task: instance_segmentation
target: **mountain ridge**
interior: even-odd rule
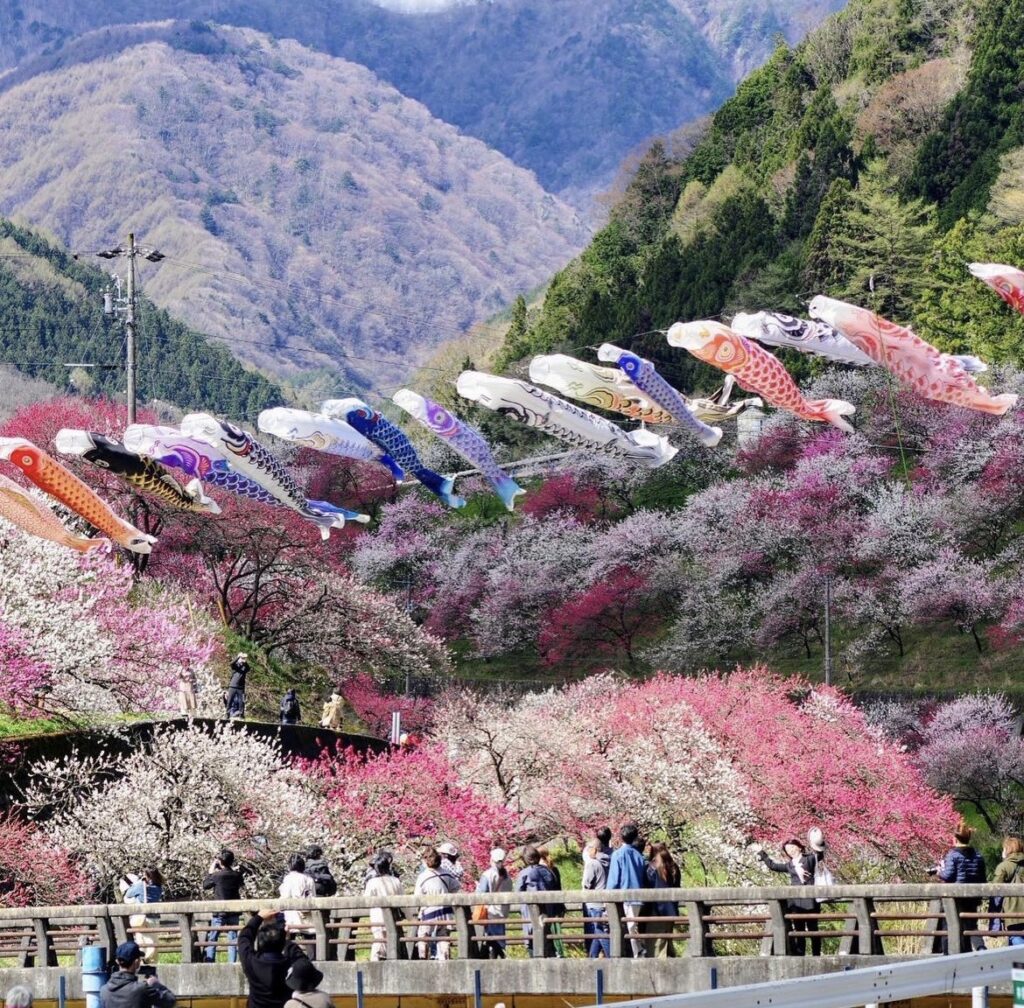
[[[167,22],[120,32],[111,29],[78,44],[96,57],[39,73],[0,92],[0,112],[7,124],[8,153],[0,161],[0,213],[49,230],[72,248],[100,248],[115,240],[111,220],[167,254],[164,262],[146,268],[142,280],[149,295],[196,327],[230,344],[240,358],[279,374],[317,367],[365,386],[376,380],[397,378],[429,348],[499,310],[521,290],[531,288],[582,245],[588,232],[573,210],[542,190],[531,176],[476,140],[461,135],[362,67],[245,29]]]
[[[41,52],[57,52],[78,34],[107,25],[178,18],[245,26],[365,65],[408,96],[421,101],[439,118],[480,139],[536,173],[545,188],[583,202],[610,181],[624,156],[648,139],[709,112],[726,97],[740,76],[768,56],[776,31],[793,43],[813,24],[840,5],[840,0],[803,0],[798,5],[769,0],[566,0],[556,3],[516,0],[461,5],[429,13],[406,14],[362,0],[324,0],[316,5],[285,7],[271,0],[251,0],[242,6],[225,0],[99,0],[73,8],[47,0],[0,0],[0,68],[13,66]]]

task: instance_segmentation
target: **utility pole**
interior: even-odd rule
[[[127,256],[128,260],[127,299],[125,318],[126,342],[126,363],[128,424],[136,423],[137,379],[136,336],[135,319],[135,263],[136,249],[134,232],[128,234],[128,245]]]
[[[824,681],[826,686],[830,686],[832,675],[831,648],[831,625],[831,575],[826,575],[825,583],[824,648],[825,655],[824,660]]]
[[[133,424],[136,420],[137,388],[136,291],[136,259],[140,254],[149,262],[160,262],[165,256],[154,248],[136,245],[135,236],[133,232],[128,235],[127,248],[119,246],[96,253],[99,257],[107,259],[126,257],[128,261],[128,272],[125,296],[120,295],[120,279],[115,274],[116,295],[109,290],[104,292],[104,312],[109,315],[120,314],[124,318],[126,337],[126,390],[128,423]]]

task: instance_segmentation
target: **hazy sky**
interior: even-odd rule
[[[477,0],[372,0],[379,6],[393,10],[416,13],[427,13],[437,11],[456,6],[469,4],[477,2]]]

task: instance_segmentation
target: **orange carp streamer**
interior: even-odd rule
[[[666,333],[669,345],[686,349],[698,359],[735,376],[736,382],[775,407],[787,410],[804,419],[829,423],[851,434],[853,429],[844,418],[855,413],[855,406],[843,400],[806,400],[784,366],[770,353],[722,323],[707,320],[673,324]]]
[[[84,552],[107,544],[107,540],[102,538],[87,538],[75,535],[63,525],[52,511],[9,478],[0,473],[0,516],[30,535],[49,540],[80,552]]]
[[[61,502],[115,542],[133,552],[147,555],[156,539],[142,532],[122,519],[90,488],[66,468],[30,441],[20,438],[0,438],[0,457],[8,460],[36,486]]]

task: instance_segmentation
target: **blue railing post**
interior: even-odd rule
[[[596,972],[596,1005],[603,1005],[604,997],[604,974],[602,968],[598,968]]]
[[[482,1008],[482,987],[481,972],[479,968],[474,971],[474,1008]]]
[[[361,970],[356,971],[356,1004],[357,1008],[364,1008],[364,997],[363,974]]]

